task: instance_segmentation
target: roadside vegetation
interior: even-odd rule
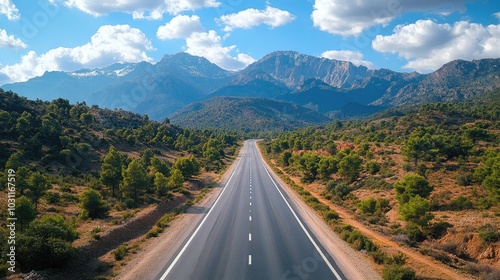
[[[16,213],[18,220],[17,238],[19,242],[16,270],[24,272],[49,268],[60,268],[72,262],[80,247],[100,240],[107,229],[122,225],[142,211],[173,200],[183,204],[197,196],[205,186],[209,186],[235,155],[239,139],[235,133],[185,129],[170,124],[168,119],[161,122],[151,120],[147,117],[119,110],[107,110],[81,103],[74,105],[61,98],[50,102],[30,101],[11,92],[5,92],[0,89],[0,179],[7,183],[7,171],[12,168],[16,175]],[[0,251],[5,252],[7,233],[3,225],[0,234]],[[117,260],[127,255],[126,247],[120,247],[113,251]],[[7,275],[5,254],[1,255],[0,277]],[[2,199],[0,213],[2,224],[6,221],[6,201]],[[168,223],[163,219],[162,226],[157,226],[156,235]],[[6,184],[1,184],[5,191]]]
[[[263,148],[281,173],[291,178],[300,178],[300,186],[291,179],[287,180],[311,207],[323,213],[331,211],[329,207],[320,203],[307,189],[347,211],[370,228],[392,238],[403,246],[415,247],[422,254],[431,256],[447,265],[458,268],[462,271],[484,279],[495,279],[499,274],[499,257],[494,253],[500,250],[499,234],[500,206],[500,89],[482,97],[459,103],[440,103],[388,110],[366,120],[337,122],[321,127],[313,127],[285,133],[266,142]],[[348,225],[341,225],[333,228],[340,236],[358,250],[364,250],[376,263],[386,265],[382,275],[386,279],[397,279],[393,275],[416,275],[405,268],[397,266],[370,241]],[[417,270],[417,276],[425,274],[423,270]]]

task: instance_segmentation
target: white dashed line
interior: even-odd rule
[[[249,216],[249,221],[252,221],[252,216]]]
[[[248,265],[252,265],[252,257],[250,254],[248,260]]]
[[[252,236],[250,232],[249,234],[249,241],[253,240],[252,239]]]

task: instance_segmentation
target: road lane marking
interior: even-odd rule
[[[250,206],[252,206],[252,203],[250,201]]]
[[[234,169],[233,170],[231,175],[219,196],[214,203],[202,221],[193,233],[189,239],[170,265],[164,273],[160,278],[159,280],[165,280],[166,278],[185,251],[196,235],[209,216],[212,211],[215,207],[223,195],[236,172],[236,171],[242,161],[241,158],[238,162],[238,163]]]
[[[249,234],[249,241],[253,240],[252,239],[252,236],[250,232]]]
[[[261,161],[263,165],[264,169],[274,185],[283,199],[295,218],[304,232],[311,242],[315,248],[319,253],[337,279],[342,279],[341,277],[327,258],[320,248],[306,229],[305,227],[291,206],[288,202],[276,183],[267,169],[267,167],[264,161],[261,156]],[[255,146],[258,150],[256,143]]]
[[[249,221],[252,221],[252,216],[249,216]]]
[[[248,261],[248,265],[252,265],[252,255],[249,255]]]

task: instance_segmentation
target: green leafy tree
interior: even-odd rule
[[[93,218],[103,218],[107,216],[109,211],[111,207],[103,201],[103,199],[100,193],[92,189],[87,189],[81,193],[79,197],[80,201],[80,205],[82,209],[88,213],[88,217]]]
[[[122,157],[115,148],[114,146],[111,146],[108,153],[104,159],[101,168],[100,176],[100,180],[105,186],[111,187],[112,193],[112,197],[115,197],[115,191],[119,186],[122,179],[122,168],[123,164]]]
[[[11,122],[12,118],[9,112],[2,110],[0,110],[0,133],[8,132],[10,130],[11,126]]]
[[[185,179],[181,171],[176,168],[174,168],[173,170],[172,168],[171,174],[168,180],[168,186],[172,189],[180,189],[182,186]]]
[[[431,151],[433,146],[431,138],[429,134],[425,134],[420,130],[416,130],[411,134],[409,138],[404,144],[402,148],[402,153],[410,160],[414,160],[415,168],[418,164],[418,161],[423,158],[426,158]]]
[[[155,155],[151,160],[151,165],[153,168],[154,175],[156,172],[160,172],[162,174],[166,177],[168,177],[170,174],[170,168],[168,164],[157,157]]]
[[[188,157],[180,157],[176,159],[172,167],[182,172],[181,173],[184,179],[189,179],[199,174],[201,170],[201,164],[192,156]]]
[[[346,181],[350,183],[354,182],[359,176],[360,171],[361,173],[363,160],[357,155],[353,154],[350,154],[346,156],[339,162],[338,167],[338,172],[341,177]]]
[[[318,174],[321,179],[326,180],[330,178],[330,176],[338,171],[338,166],[337,168],[338,163],[336,159],[332,156],[328,156],[326,157],[322,157],[319,162],[318,165]]]
[[[425,178],[417,174],[412,173],[408,174],[399,181],[394,184],[394,188],[396,192],[396,198],[400,204],[407,203],[412,197],[419,196],[423,198],[427,198],[430,195],[434,188]]]
[[[26,271],[33,269],[39,270],[47,268],[51,268],[62,267],[68,263],[74,255],[75,251],[71,244],[78,236],[74,226],[68,223],[60,216],[46,216],[31,222],[26,231],[19,235],[16,241],[16,247],[17,251],[16,258]]]
[[[372,197],[371,197],[362,201],[357,204],[357,208],[359,209],[361,213],[366,214],[374,214],[377,209],[377,201]]]
[[[28,191],[26,195],[29,199],[30,198],[35,207],[36,210],[37,208],[39,199],[41,198],[50,187],[51,186],[50,184],[44,175],[39,172],[33,172],[28,179]]]
[[[160,172],[156,172],[155,175],[154,184],[155,188],[155,192],[158,197],[162,197],[168,194],[168,179],[164,174]]]
[[[16,123],[15,127],[19,135],[26,135],[31,129],[31,123],[32,115],[28,112],[24,111],[21,115],[16,121]]]
[[[120,185],[120,189],[122,193],[123,198],[128,198],[133,199],[137,203],[140,197],[144,194],[145,190],[149,188],[150,180],[149,182],[149,177],[145,168],[139,161],[134,159],[130,163],[127,168],[123,172],[123,180]]]
[[[430,205],[429,201],[417,195],[417,196],[410,198],[408,202],[404,204],[400,205],[398,213],[400,214],[402,220],[413,223],[422,227],[427,226],[429,222],[433,217],[433,215],[429,213],[430,209]]]
[[[288,166],[290,165],[290,161],[289,163],[291,156],[292,158],[292,152],[287,150],[283,152],[280,158],[280,161],[283,166]]]
[[[16,200],[16,206],[15,210],[16,218],[17,218],[20,225],[20,231],[22,232],[25,225],[29,224],[32,221],[36,218],[37,214],[37,213],[32,204],[30,200],[24,196],[22,196],[17,199]]]

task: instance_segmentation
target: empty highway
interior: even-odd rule
[[[257,279],[261,280],[272,279],[345,279],[342,273],[293,209],[285,194],[267,169],[257,148],[255,139],[245,142],[241,157],[222,192],[210,210],[156,279],[190,280]]]

